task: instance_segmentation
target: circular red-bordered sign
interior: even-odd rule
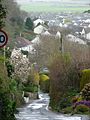
[[[1,30],[0,31],[0,48],[4,47],[6,45],[8,41],[8,37],[5,31]]]

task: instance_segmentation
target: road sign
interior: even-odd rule
[[[7,32],[5,32],[2,30],[0,30],[0,48],[4,47],[6,45],[8,41],[8,37],[6,33]]]

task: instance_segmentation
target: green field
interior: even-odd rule
[[[64,12],[62,11],[67,12],[82,12],[90,9],[90,7],[86,5],[78,5],[78,7],[75,3],[75,5],[73,4],[71,5],[67,4],[63,5],[57,4],[53,5],[55,4],[40,3],[35,4],[35,3],[31,4],[26,4],[21,6],[21,9],[26,11],[29,12]]]

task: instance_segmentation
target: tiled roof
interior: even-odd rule
[[[16,38],[15,46],[18,48],[24,47],[28,45],[32,44],[29,40],[22,37],[17,37],[19,38]]]

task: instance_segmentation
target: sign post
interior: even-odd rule
[[[0,48],[3,48],[4,46],[4,60],[5,58],[5,47],[8,41],[8,37],[6,33],[7,32],[5,32],[2,30],[0,30]],[[4,67],[5,65],[5,59],[4,61]]]

